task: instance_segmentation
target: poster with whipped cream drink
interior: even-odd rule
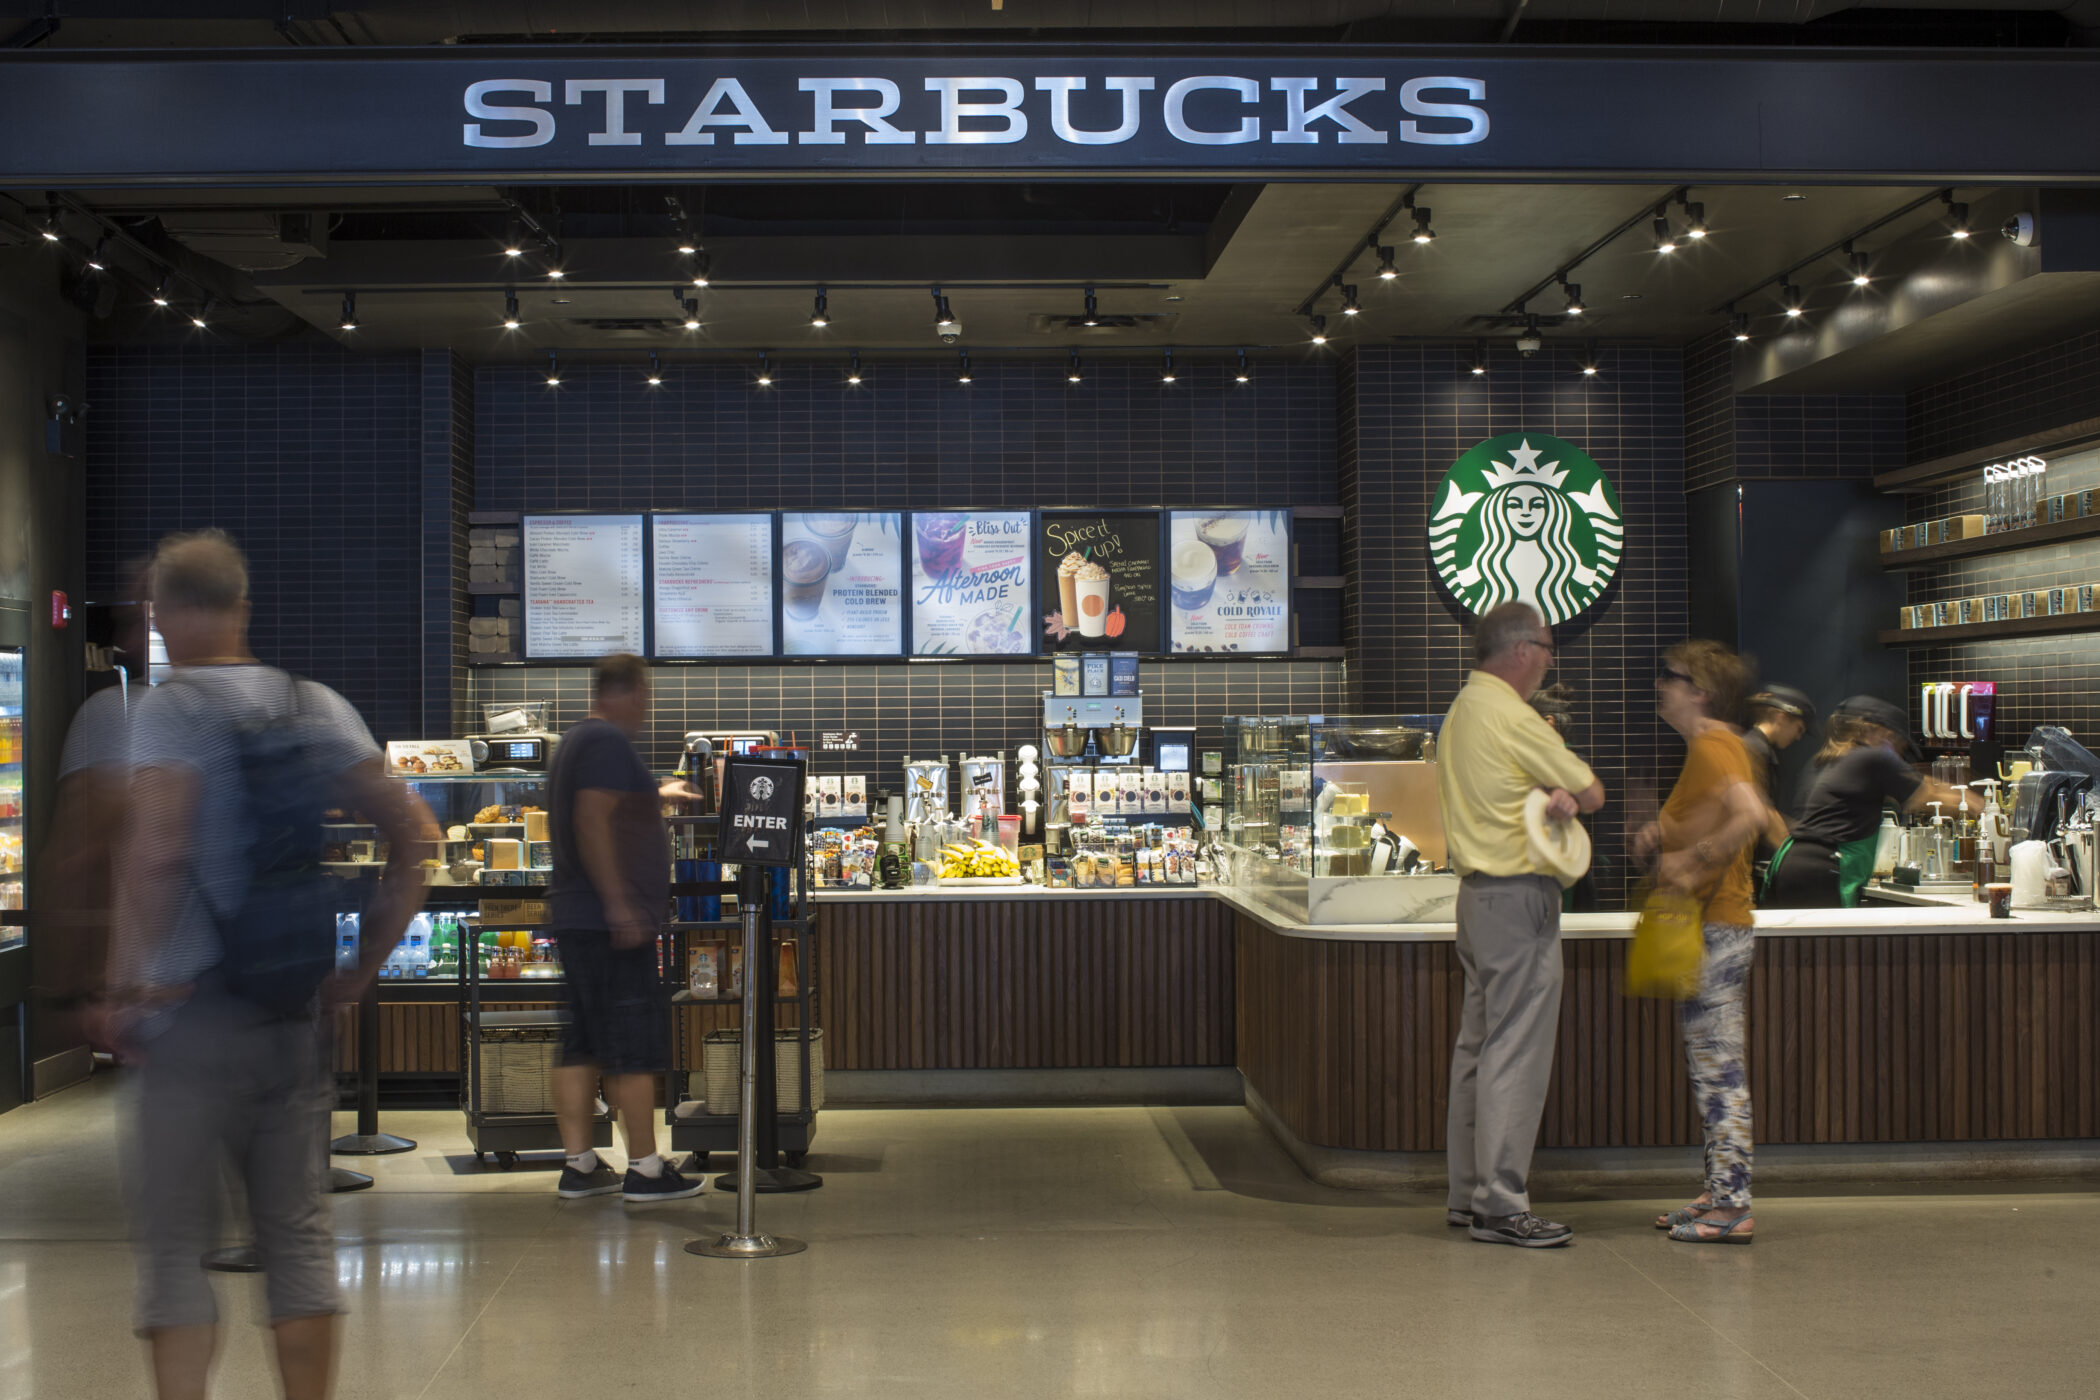
[[[778,568],[781,583],[783,654],[804,656],[902,655],[904,648],[902,516],[896,512],[785,512]]]
[[[1290,512],[1206,510],[1170,512],[1168,573],[1171,602],[1171,649],[1177,653],[1262,654],[1290,651]]]
[[[912,652],[921,656],[992,656],[1028,654],[1031,648],[1028,621],[1030,594],[1029,512],[931,511],[911,514]]]
[[[1044,651],[1108,650],[1154,652],[1161,647],[1160,515],[1156,512],[1059,512],[1043,512],[1036,531],[1035,560],[1044,582],[1041,597],[1041,628]]]

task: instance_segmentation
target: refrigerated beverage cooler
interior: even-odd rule
[[[25,657],[26,627],[23,618],[9,610],[0,610],[0,1111],[16,1106],[25,1097],[27,999],[30,979],[26,921],[28,852],[26,838]]]

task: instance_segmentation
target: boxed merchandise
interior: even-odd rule
[[[827,819],[839,817],[842,813],[843,787],[842,776],[834,775],[820,775],[815,782],[818,793],[817,817]]]
[[[1106,697],[1110,690],[1110,657],[1102,654],[1089,654],[1081,657],[1082,694],[1091,697]]]
[[[1881,553],[1891,553],[1905,548],[1907,543],[1906,531],[1902,529],[1885,529],[1879,532],[1879,549]]]
[[[2082,518],[2100,514],[2100,490],[2086,489],[2069,494],[2071,501],[2075,502],[2075,512],[2077,517]]]
[[[1075,655],[1053,657],[1053,694],[1058,697],[1077,696],[1081,695],[1081,659]]]
[[[1958,599],[1957,623],[1963,625],[1978,623],[1983,621],[1983,598]]]
[[[1931,604],[1935,611],[1934,626],[1950,626],[1956,624],[1958,617],[1958,605],[1952,599]]]
[[[2074,610],[2081,612],[2090,612],[2094,610],[2094,585],[2089,583],[2076,586],[2075,590],[2077,602]]]
[[[1110,695],[1120,697],[1136,697],[1139,693],[1139,655],[1133,652],[1115,652],[1109,654],[1110,670]]]
[[[1145,803],[1145,788],[1143,771],[1135,768],[1125,768],[1119,774],[1115,775],[1119,791],[1118,811],[1126,817],[1142,815]]]
[[[547,924],[550,917],[550,903],[542,899],[484,898],[479,901],[480,919],[484,928],[506,928],[529,927]]]
[[[2037,523],[2061,523],[2066,517],[2067,497],[2061,494],[2048,496],[2041,505],[2045,508],[2037,512]]]
[[[1944,538],[1949,541],[1979,538],[1985,534],[1988,517],[1982,514],[1966,514],[1949,518],[1945,523]]]
[[[869,814],[865,775],[847,774],[844,778],[841,816],[850,819],[866,819]]]
[[[1142,772],[1144,790],[1143,811],[1148,815],[1165,815],[1169,809],[1165,775],[1155,770],[1147,769]]]
[[[2045,615],[2052,616],[2062,615],[2066,610],[2066,590],[2059,587],[2046,590]],[[2075,593],[2072,600],[2075,601]]]
[[[1067,807],[1070,822],[1074,825],[1082,825],[1089,820],[1092,808],[1092,787],[1091,774],[1082,769],[1071,769],[1064,773]]]

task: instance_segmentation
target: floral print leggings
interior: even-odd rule
[[[1750,1208],[1753,1147],[1751,1104],[1747,1070],[1746,992],[1754,951],[1754,933],[1751,927],[1709,922],[1703,928],[1706,952],[1697,994],[1680,1004],[1681,1024],[1694,1100],[1703,1123],[1705,1187],[1715,1207],[1731,1210]]]

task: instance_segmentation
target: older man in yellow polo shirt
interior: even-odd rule
[[[1534,608],[1511,602],[1482,616],[1475,633],[1475,668],[1445,718],[1438,742],[1438,782],[1449,857],[1461,877],[1455,946],[1466,977],[1461,1019],[1453,1060],[1447,1131],[1448,1223],[1467,1227],[1473,1240],[1532,1248],[1566,1245],[1573,1235],[1567,1226],[1532,1215],[1526,1185],[1552,1065],[1563,967],[1558,945],[1562,882],[1530,857],[1522,813],[1533,790],[1548,793],[1547,817],[1561,822],[1601,807],[1603,785],[1528,702],[1554,664],[1553,637]]]

